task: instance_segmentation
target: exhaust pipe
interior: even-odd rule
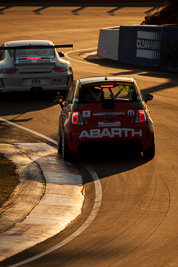
[[[36,93],[42,92],[44,90],[40,87],[32,87],[30,90],[31,92]]]

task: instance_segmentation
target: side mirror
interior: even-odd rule
[[[61,57],[65,57],[64,53],[62,52],[58,52],[58,55]]]
[[[153,95],[149,94],[143,94],[143,99],[145,102],[146,104],[147,101],[151,101],[153,99]]]
[[[52,98],[52,99],[54,103],[59,104],[62,108],[63,106],[63,96],[59,95]]]

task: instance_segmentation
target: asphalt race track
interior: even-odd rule
[[[67,54],[66,59],[71,61],[74,71],[74,78],[104,75],[133,76],[143,92],[148,92],[154,94],[154,100],[148,104],[155,125],[156,155],[152,161],[145,161],[137,156],[133,151],[125,152],[119,150],[115,151],[103,148],[99,151],[94,151],[89,157],[85,157],[79,162],[73,162],[83,176],[84,180],[86,200],[83,209],[83,213],[62,232],[54,237],[0,264],[0,266],[9,266],[38,254],[60,243],[71,235],[84,224],[91,212],[95,201],[95,188],[91,173],[87,165],[91,167],[100,180],[102,191],[102,201],[96,216],[86,229],[65,245],[42,257],[22,266],[57,266],[75,267],[84,266],[90,267],[119,266],[178,266],[178,170],[177,166],[178,136],[178,127],[177,123],[178,111],[178,81],[177,74],[160,72],[159,69],[120,64],[107,60],[101,60],[87,56],[96,51],[100,28],[123,25],[140,24],[146,14],[158,8],[153,5],[132,5],[125,7],[93,7],[87,6],[69,7],[46,7],[40,6],[22,7],[8,6],[0,7],[0,38],[1,44],[6,41],[28,39],[43,39],[50,40],[57,44],[74,43],[74,51],[64,50]],[[8,96],[0,96],[0,117],[18,124],[51,138],[57,141],[58,119],[60,107],[52,102],[51,96],[46,96],[28,99],[28,95],[18,96]],[[20,130],[16,136],[12,135],[10,139],[14,142],[24,139],[30,143],[34,137]]]

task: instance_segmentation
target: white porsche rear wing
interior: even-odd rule
[[[27,49],[47,49],[62,48],[67,48],[72,47],[73,49],[73,44],[67,44],[65,45],[56,45],[52,46],[44,45],[34,45],[18,46],[14,46],[2,47],[1,45],[0,50],[12,50]]]
[[[10,46],[6,46],[8,47],[2,46],[1,45],[0,50],[9,50],[13,51],[14,64],[16,61],[16,50],[23,50],[40,49],[51,49],[64,48],[68,48],[72,47],[73,49],[73,44],[56,45],[34,45],[28,44],[30,45]]]

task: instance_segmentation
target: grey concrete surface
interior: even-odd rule
[[[57,154],[56,149],[45,143],[18,143],[14,144],[0,144],[0,152],[17,165],[17,172],[20,181],[13,194],[9,200],[4,204],[0,210],[0,261],[10,257],[47,239],[65,229],[66,226],[78,216],[81,212],[84,200],[84,196],[82,178],[76,169],[69,163],[63,161]]]

